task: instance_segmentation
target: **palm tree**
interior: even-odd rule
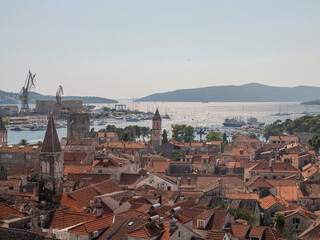
[[[27,140],[25,139],[21,139],[19,143],[17,144],[20,145],[28,145],[29,144]]]
[[[202,142],[202,135],[206,133],[205,132],[201,126],[197,132],[198,135],[199,133],[200,137],[200,142]]]

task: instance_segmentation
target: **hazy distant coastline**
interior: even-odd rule
[[[237,86],[234,85],[218,86],[190,89],[184,89],[172,91],[164,93],[156,93],[139,99],[139,101],[162,102],[300,102],[313,100],[319,98],[320,94],[320,87],[307,86],[287,87],[277,87],[259,84],[257,83],[251,83],[243,85]]]
[[[99,97],[87,96],[62,96],[62,100],[80,100],[87,104],[98,103],[117,103],[118,101],[111,99]],[[19,100],[20,93],[7,92],[0,90],[0,104],[20,104],[20,98]],[[35,104],[36,99],[37,100],[55,100],[55,96],[45,95],[40,94],[35,92],[30,92],[29,97],[30,97],[29,104]]]

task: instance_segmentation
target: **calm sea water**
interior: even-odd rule
[[[162,119],[163,130],[164,129],[168,130],[170,136],[171,124],[184,124],[191,125],[195,127],[199,126],[208,127],[222,131],[230,132],[230,128],[224,128],[222,124],[225,118],[230,117],[240,117],[244,120],[250,117],[255,117],[261,122],[268,124],[279,119],[284,120],[288,118],[294,119],[303,115],[302,112],[320,112],[320,106],[310,106],[302,105],[299,103],[277,103],[255,102],[251,103],[245,102],[213,102],[209,103],[181,102],[172,102],[168,103],[154,102],[134,102],[121,102],[122,104],[126,104],[127,108],[140,110],[145,112],[150,111],[154,112],[158,106],[161,115],[168,114],[170,115],[171,119]],[[39,141],[43,141],[45,131],[20,131],[20,132],[8,130],[8,140],[9,144],[17,144],[22,138],[27,139],[29,143],[35,143]],[[108,122],[108,124],[113,124],[117,127],[124,127],[128,125],[135,125],[151,127],[152,122],[149,120],[137,122],[113,121]],[[61,128],[57,129],[59,138],[66,137],[67,135],[67,128]],[[114,107],[114,104],[96,104],[96,106],[101,106]],[[290,115],[280,116],[274,116],[274,114],[279,113],[290,113]],[[91,126],[96,130],[106,127],[104,126]]]

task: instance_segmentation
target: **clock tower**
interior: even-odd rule
[[[155,149],[156,148],[161,146],[161,128],[162,120],[158,110],[158,108],[157,108],[152,121],[152,145]]]

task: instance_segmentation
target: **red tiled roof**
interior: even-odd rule
[[[247,187],[254,188],[269,188],[274,187],[271,183],[264,179],[259,176],[255,176],[255,177],[251,179],[246,183]]]
[[[107,180],[90,186],[92,186],[100,195],[119,191],[123,190],[111,179],[109,179]]]
[[[56,210],[50,222],[50,228],[55,229],[55,228],[62,229],[68,227],[84,222],[95,219],[96,217],[95,215],[87,213],[82,213],[69,211],[61,210]]]
[[[260,206],[264,209],[266,210],[273,206],[273,205],[277,203],[284,207],[288,207],[290,205],[287,202],[282,199],[278,197],[276,197],[272,195],[269,195],[265,197],[260,199]]]
[[[273,162],[272,165],[272,167],[270,167],[270,164],[266,161],[262,161],[264,162],[260,162],[254,166],[248,171],[251,172],[279,172],[294,173],[298,174],[299,172],[299,170],[295,168],[295,167],[288,163],[277,162]]]
[[[235,224],[231,224],[231,231],[232,237],[240,238],[242,239],[246,238],[251,227],[247,225]]]
[[[86,234],[91,233],[95,231],[103,230],[111,226],[113,223],[114,218],[113,215],[106,215],[108,216],[103,216],[100,218],[95,219],[90,221],[85,222],[70,229],[67,231],[69,232],[81,234]]]
[[[4,146],[0,147],[0,152],[40,152],[40,148],[39,145],[25,145],[21,146],[15,145],[2,145]]]
[[[69,210],[77,212],[81,212],[82,211],[84,206],[83,206],[78,202],[69,197],[68,196],[68,195],[64,193],[60,196],[56,197],[57,202],[59,202],[64,206],[68,208],[69,208]]]
[[[11,207],[4,203],[0,203],[0,221],[1,221],[5,219],[10,215],[21,216],[21,213],[15,209]]]
[[[129,211],[122,212],[116,215],[129,216],[134,216],[139,217],[145,214],[146,213],[136,210],[127,210]]]
[[[146,169],[148,172],[152,172],[153,169],[153,172],[158,173],[166,173],[166,172],[170,165],[170,161],[151,161],[147,164]]]
[[[110,179],[111,175],[109,174],[108,174],[90,173],[92,172],[88,173],[69,173],[67,176],[67,180],[71,180],[76,182],[77,181],[81,179],[86,179],[89,183],[93,184],[97,183]]]
[[[92,166],[90,165],[76,165],[66,164],[68,165],[64,165],[64,175],[68,175],[70,173],[82,173],[91,172],[92,170]]]
[[[127,234],[135,229],[139,228],[147,223],[149,221],[145,218],[140,217],[126,216],[116,215],[115,218],[114,224],[107,229],[102,235],[99,239],[120,240],[127,240]],[[133,224],[128,224],[131,223]]]
[[[205,239],[206,240],[223,240],[225,235],[225,232],[212,231],[208,231],[206,236]]]
[[[258,201],[260,200],[259,194],[253,193],[233,193],[235,194],[231,194],[227,195],[230,197],[228,198],[237,199],[254,199]]]
[[[253,226],[252,229],[249,234],[249,237],[256,237],[260,238],[262,237],[264,232],[266,228],[267,227],[261,226]]]
[[[93,198],[99,195],[94,189],[94,188],[90,186],[77,190],[73,191],[69,193],[68,192],[68,197],[69,196],[73,199],[79,203],[84,207],[85,207],[89,206],[90,200],[91,200],[95,199]]]
[[[146,142],[106,142],[108,143],[104,143],[98,146],[98,148],[117,148],[124,149],[122,148],[131,149],[144,149],[148,146],[146,146]]]
[[[157,236],[161,234],[162,230],[159,228],[154,224],[147,224],[138,228],[133,231],[130,232],[126,235],[133,237],[143,238],[148,239]]]
[[[319,217],[297,238],[300,240],[318,240],[320,235],[320,217]]]

